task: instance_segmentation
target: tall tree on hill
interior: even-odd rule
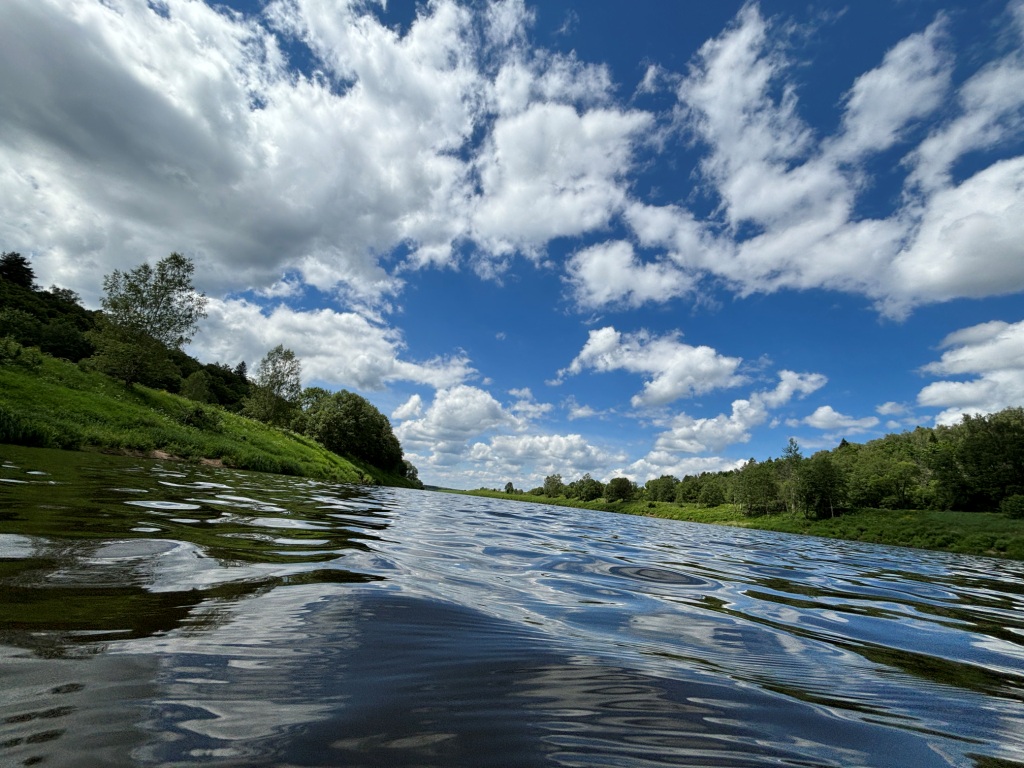
[[[19,286],[30,290],[34,289],[35,275],[27,259],[17,252],[4,252],[0,257],[0,278]]]
[[[284,427],[289,426],[299,411],[300,397],[302,393],[301,380],[301,362],[292,350],[279,344],[268,352],[258,365],[251,394],[244,404],[243,413],[250,417],[271,425]]]
[[[117,270],[104,277],[103,317],[89,337],[97,350],[91,359],[99,370],[121,380],[128,386],[137,382],[154,386],[167,386],[179,376],[168,355],[169,350],[179,350],[190,341],[198,326],[199,320],[206,316],[206,297],[196,292],[192,283],[194,264],[176,252],[158,262],[155,268],[146,263],[126,273]]]
[[[179,349],[191,341],[200,320],[206,317],[207,296],[195,291],[192,280],[195,268],[192,261],[176,252],[157,262],[155,268],[146,263],[126,273],[116,270],[102,280],[105,295],[101,302],[104,311],[112,323],[147,334],[168,348]]]

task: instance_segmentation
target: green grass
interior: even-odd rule
[[[712,508],[701,508],[696,505],[640,501],[610,503],[602,499],[590,502],[530,495],[507,494],[499,491],[451,491],[464,494],[695,522],[715,524],[951,552],[1024,560],[1024,520],[1012,519],[997,513],[960,512],[929,510],[887,510],[861,509],[831,519],[809,520],[801,516],[786,514],[752,517],[745,516],[738,505],[726,504]]]
[[[372,482],[389,485],[409,485],[408,481],[360,462],[333,454],[309,438],[268,426],[211,405],[197,406],[196,402],[165,392],[139,386],[127,387],[99,373],[84,371],[68,362],[45,357],[40,368],[28,369],[16,366],[0,366],[0,443],[71,450],[95,450],[146,455],[158,450],[187,461],[214,460],[228,467],[345,482]]]

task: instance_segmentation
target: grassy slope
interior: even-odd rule
[[[71,449],[93,449],[144,454],[159,450],[186,460],[218,460],[228,467],[311,477],[342,482],[375,482],[388,485],[409,485],[407,481],[360,462],[353,461],[331,453],[311,439],[270,427],[214,406],[203,406],[202,429],[189,424],[196,422],[196,404],[184,398],[139,386],[128,389],[102,374],[81,371],[75,364],[46,357],[40,369],[31,371],[15,366],[0,366],[0,442],[32,446]]]
[[[1024,520],[1012,520],[995,513],[972,513],[926,510],[860,510],[833,519],[811,520],[788,514],[757,517],[746,517],[737,505],[728,504],[709,509],[663,502],[581,502],[568,499],[506,494],[498,491],[478,490],[458,493],[689,521],[709,523],[910,547],[1024,560]]]

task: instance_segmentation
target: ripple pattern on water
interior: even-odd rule
[[[425,492],[341,487],[312,481],[83,454],[47,461],[48,452],[4,448],[0,472],[0,536],[0,764],[119,765],[623,765],[1024,766],[1024,564]]]

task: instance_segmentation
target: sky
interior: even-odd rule
[[[40,285],[74,289],[88,307],[99,308],[103,275],[180,252],[194,261],[196,287],[209,297],[208,315],[187,351],[205,362],[256,365],[278,343],[292,349],[302,362],[303,385],[359,392],[389,417],[407,456],[427,485],[531,489],[548,476],[647,479],[725,470],[781,454],[792,436],[808,456],[815,451],[1024,404],[1024,0],[614,2],[610,0],[376,2],[364,0],[3,0],[0,11],[0,249],[28,256]]]

